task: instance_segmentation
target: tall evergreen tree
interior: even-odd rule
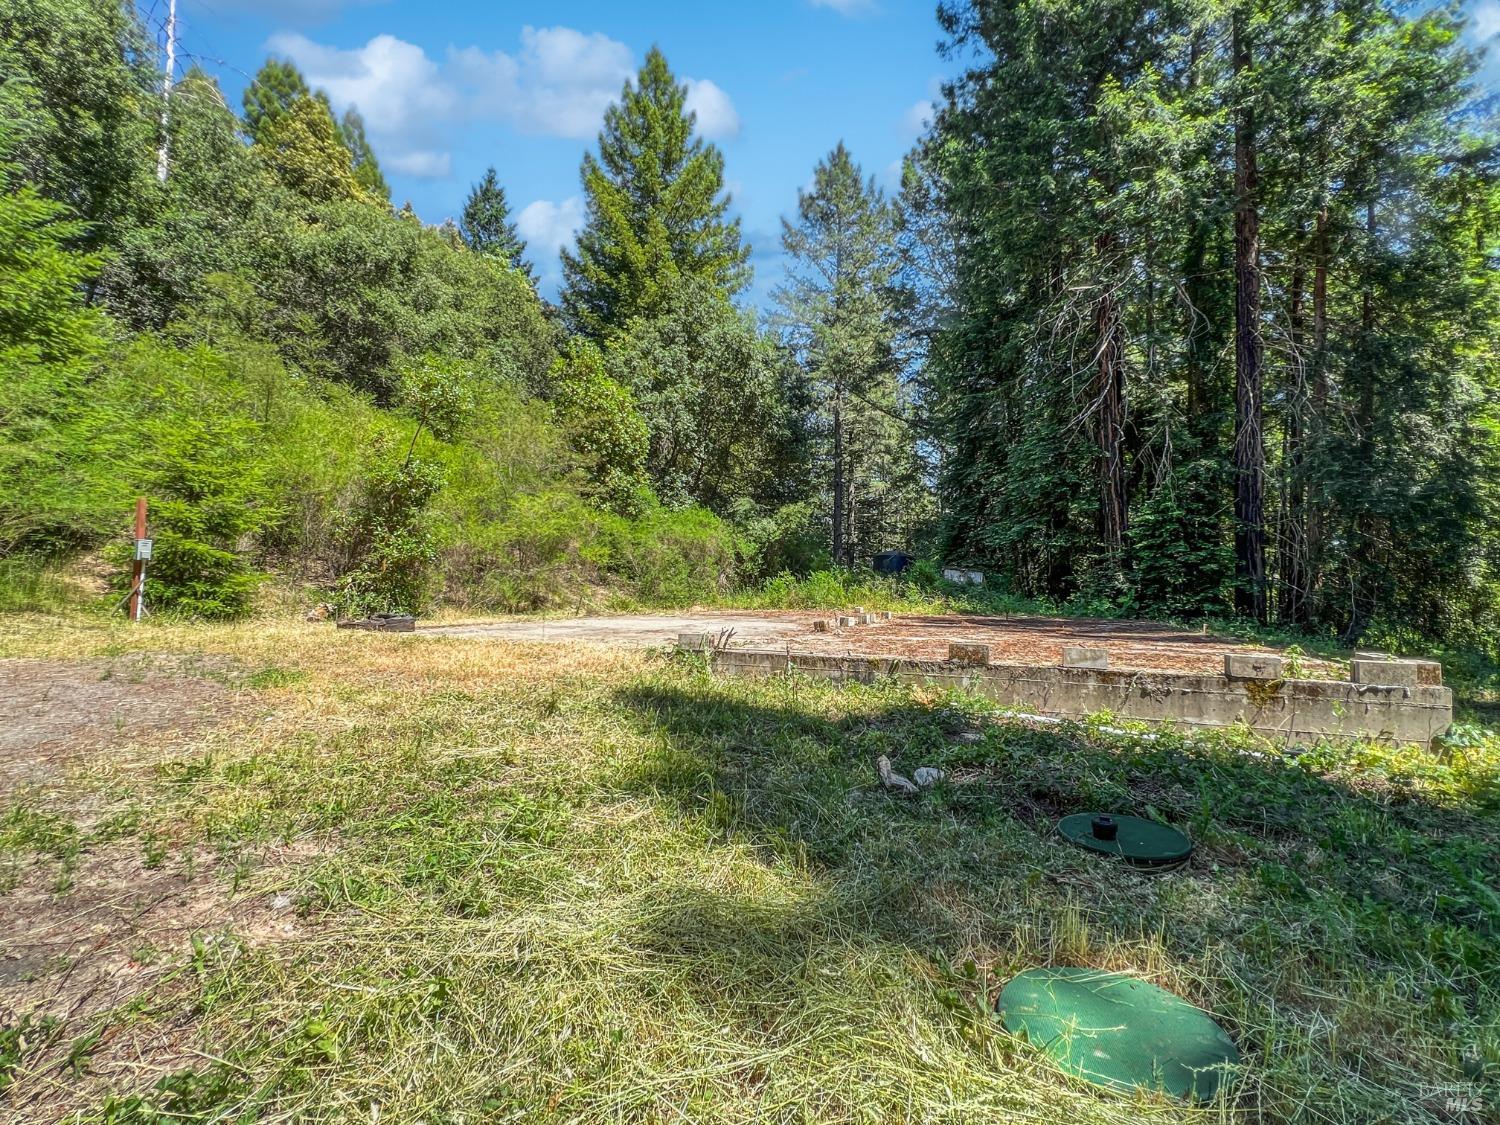
[[[510,213],[504,190],[498,181],[494,166],[488,168],[480,182],[474,185],[465,203],[460,221],[460,228],[465,242],[473,251],[497,256],[522,272],[531,281],[535,281],[531,265],[525,258],[526,243],[520,237]]]
[[[1233,460],[1235,479],[1236,565],[1235,610],[1260,622],[1266,619],[1264,480],[1265,472],[1262,407],[1263,387],[1261,324],[1261,278],[1256,120],[1254,104],[1254,71],[1247,4],[1238,4],[1231,13],[1232,89],[1234,124],[1234,161],[1235,391],[1236,415]]]
[[[588,216],[574,253],[563,252],[564,309],[577,330],[598,339],[620,329],[635,316],[657,312],[680,280],[706,283],[729,296],[738,293],[749,282],[748,249],[741,241],[739,219],[726,219],[730,198],[725,194],[721,151],[694,135],[695,116],[686,110],[686,87],[675,79],[661,50],[653,47],[634,81],[626,83],[619,102],[607,109],[597,155],[586,153],[581,171]]]
[[[1461,48],[1461,18],[1446,8],[1407,17],[1389,0],[1134,4],[1086,0],[1044,7],[1015,0],[973,0],[941,9],[955,46],[979,46],[978,63],[956,83],[927,148],[956,254],[945,316],[930,349],[931,404],[944,440],[949,549],[1010,573],[1023,589],[1063,597],[1084,593],[1177,612],[1228,610],[1335,631],[1353,641],[1381,621],[1448,637],[1500,618],[1493,491],[1476,484],[1495,474],[1499,276],[1494,268],[1497,149],[1469,130],[1474,60]]]
[[[344,114],[339,123],[340,136],[351,155],[355,179],[369,196],[390,204],[390,189],[367,138],[363,118],[355,107],[351,106]]]
[[[831,555],[835,565],[849,566],[881,549],[905,544],[922,512],[922,493],[911,429],[903,416],[896,349],[896,211],[871,178],[866,179],[842,142],[816,167],[811,190],[799,192],[797,221],[783,220],[783,247],[789,259],[788,282],[777,291],[778,320],[814,387],[821,423]]]
[[[259,141],[265,128],[288,114],[300,99],[311,96],[311,92],[302,74],[292,62],[273,58],[267,59],[243,93],[242,100],[246,132],[252,140]]]

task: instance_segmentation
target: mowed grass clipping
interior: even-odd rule
[[[1122,736],[1088,724],[1039,731],[999,716],[977,698],[894,687],[840,689],[792,677],[759,683],[719,681],[693,660],[581,647],[507,645],[470,638],[380,636],[292,626],[115,628],[18,619],[7,624],[0,655],[76,659],[198,655],[237,689],[234,719],[186,740],[72,767],[65,779],[13,794],[0,836],[7,871],[47,875],[59,899],[102,848],[137,848],[144,868],[208,871],[209,892],[239,906],[238,921],[155,952],[172,970],[109,1011],[47,1025],[45,1013],[9,1013],[0,1034],[0,1114],[21,1120],[722,1121],[1488,1121],[1500,1106],[1500,799],[1493,743],[1447,757],[1345,745],[1288,757],[1237,735],[1189,742],[1156,732]],[[1013,971],[1042,963],[1135,971],[1208,1009],[1236,1038],[1247,1065],[1219,1104],[1194,1109],[1158,1096],[1108,1094],[1070,1078],[998,1027],[991,1005]],[[1153,815],[1193,834],[1200,851],[1183,872],[1145,877],[1058,842],[1050,828],[1060,813],[1100,807]],[[939,765],[949,780],[914,801],[882,793],[872,763],[885,753],[903,770]]]

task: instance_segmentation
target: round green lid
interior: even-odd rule
[[[1211,1100],[1239,1060],[1239,1052],[1225,1031],[1205,1013],[1179,997],[1137,977],[1086,968],[1049,968],[1024,971],[1003,988],[996,1007],[1008,1032],[1023,1037],[1067,1071],[1096,1084],[1120,1090],[1139,1088],[1160,1089],[1181,1099]]]
[[[1175,829],[1151,820],[1126,815],[1095,813],[1079,813],[1064,818],[1058,823],[1057,832],[1070,841],[1100,853],[1120,857],[1140,866],[1156,866],[1181,863],[1191,855],[1193,844],[1187,836]]]

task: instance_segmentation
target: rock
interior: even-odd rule
[[[991,657],[991,650],[989,645],[965,642],[954,642],[949,645],[948,660],[955,663],[974,665],[988,665]]]
[[[918,787],[924,789],[930,789],[946,777],[944,771],[935,767],[924,766],[914,770],[913,779]]]
[[[1099,647],[1083,646],[1066,646],[1063,651],[1063,667],[1102,670],[1108,669],[1109,664],[1107,650]]]
[[[886,789],[906,795],[916,794],[920,791],[917,785],[907,778],[893,770],[890,760],[887,756],[881,755],[877,760],[876,766],[881,783]]]

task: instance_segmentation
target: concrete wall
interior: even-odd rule
[[[1233,679],[1223,676],[1146,673],[1075,667],[1042,667],[1000,664],[981,665],[873,657],[846,657],[764,650],[728,650],[712,653],[713,666],[723,674],[755,678],[785,673],[789,670],[838,682],[872,683],[884,678],[961,687],[999,702],[1045,715],[1079,718],[1105,710],[1122,719],[1171,723],[1190,728],[1220,728],[1241,723],[1270,739],[1293,744],[1313,742],[1324,736],[1366,737],[1401,744],[1427,745],[1452,723],[1452,691],[1436,684],[1395,685],[1294,679]],[[699,647],[684,637],[684,648]]]

